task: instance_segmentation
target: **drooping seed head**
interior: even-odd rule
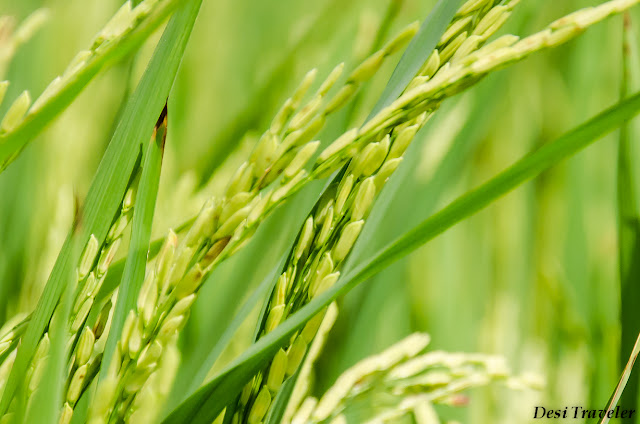
[[[295,110],[292,98],[288,98],[284,103],[276,114],[271,124],[269,131],[274,134],[279,134],[285,126],[287,122]]]
[[[128,187],[123,200],[122,208],[122,212],[125,213],[131,210],[133,207],[135,203],[135,199],[137,192],[137,184],[133,184],[135,185]]]
[[[110,313],[113,305],[111,300],[108,300],[102,308],[95,323],[93,327],[93,332],[97,340],[101,337],[109,322],[110,317]]]
[[[333,207],[334,203],[333,194],[328,192],[326,196],[324,196],[320,201],[320,206],[314,214],[315,225],[321,225],[330,207]]]
[[[317,267],[315,278],[319,280],[323,279],[327,275],[333,271],[334,265],[330,252],[325,252],[322,257]]]
[[[73,314],[77,314],[80,308],[86,299],[88,297],[92,296],[93,292],[96,291],[96,286],[99,285],[94,273],[90,272],[82,286],[80,291],[76,297],[74,305],[72,309]]]
[[[248,420],[248,424],[260,424],[262,420],[266,414],[271,404],[271,396],[267,387],[263,387],[256,398],[249,414]]]
[[[125,2],[109,21],[97,37],[101,38],[103,40],[110,40],[119,36],[128,28],[133,25],[131,9],[131,2]]]
[[[192,259],[195,252],[195,247],[185,247],[183,246],[176,252],[172,267],[168,274],[169,275],[167,279],[169,287],[174,287],[181,280],[185,273]],[[163,287],[163,292],[167,292],[166,291]]]
[[[228,219],[223,222],[216,232],[214,236],[215,239],[232,236],[235,231],[246,218],[251,211],[252,206],[246,206],[233,213]]]
[[[46,361],[49,357],[46,357],[34,364],[31,375],[26,377],[29,379],[28,390],[31,394],[35,392],[39,387],[46,368]]]
[[[114,376],[110,376],[106,378],[98,385],[95,397],[92,402],[90,408],[90,422],[95,422],[92,420],[106,416],[110,409],[115,396],[118,384],[118,379]],[[111,363],[115,362],[113,359]]]
[[[258,221],[265,211],[266,207],[269,203],[271,195],[271,190],[263,194],[259,194],[255,197],[257,198],[250,212],[247,217],[247,226],[251,226]]]
[[[445,47],[440,53],[440,57],[443,62],[448,62],[453,56],[457,50],[461,47],[468,37],[468,33],[466,31],[460,34]]]
[[[191,294],[191,295],[181,298],[173,307],[165,319],[166,320],[176,317],[185,315],[188,311],[191,306],[194,302],[196,298],[196,294]]]
[[[220,222],[224,222],[228,220],[233,214],[242,208],[246,206],[256,197],[254,193],[248,192],[239,192],[230,199],[225,202],[220,215]]]
[[[458,60],[466,57],[478,48],[478,47],[482,41],[482,37],[477,35],[471,35],[457,48],[455,52],[450,59],[452,63],[457,63]]]

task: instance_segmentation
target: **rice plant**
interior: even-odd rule
[[[635,19],[638,0],[535,2],[520,0],[377,0],[301,2],[130,0],[123,4],[66,2],[0,2],[0,315],[0,423],[354,423],[527,422],[540,418],[614,418],[634,423],[639,380],[633,371],[640,325],[635,309],[638,263],[638,178],[635,116],[640,110]],[[594,141],[614,136],[618,144]]]

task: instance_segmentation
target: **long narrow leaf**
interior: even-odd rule
[[[626,364],[619,381],[607,405],[606,411],[614,410],[625,390],[627,384],[632,373],[635,362],[640,352],[640,335],[639,333],[631,353]],[[603,418],[601,419],[600,424],[607,424],[611,419],[605,414]]]
[[[86,59],[82,68],[65,79],[64,84],[55,94],[48,98],[37,110],[28,113],[24,120],[15,129],[0,136],[0,173],[15,159],[29,142],[36,136],[73,101],[97,74],[105,67],[114,63],[141,45],[144,40],[160,25],[179,3],[177,0],[167,0],[163,2],[135,27],[123,36],[107,42],[93,51],[91,55]]]
[[[459,0],[440,0],[427,17],[416,35],[403,55],[369,118],[373,116],[381,109],[389,104],[399,96],[427,59],[436,46],[442,34],[453,17],[460,2]],[[122,268],[123,264],[118,262],[113,265],[117,272],[110,271],[101,291],[103,295],[112,291],[114,281],[120,279],[114,277]],[[155,240],[152,247],[157,251],[162,244],[162,240]],[[180,226],[180,228],[186,227],[190,221]]]
[[[275,105],[271,104],[279,98],[277,90],[282,87],[279,81],[295,66],[305,48],[309,48],[310,40],[322,24],[330,21],[332,26],[340,26],[350,15],[350,11],[357,3],[340,0],[330,0],[324,4],[322,9],[305,28],[304,33],[299,36],[292,46],[288,48],[278,64],[273,68],[258,89],[250,96],[253,100],[246,104],[238,114],[221,129],[217,130],[210,143],[210,149],[204,157],[205,161],[203,170],[200,174],[199,185],[204,186],[229,156],[237,147],[244,134],[260,128],[264,125],[268,125],[264,118],[270,118],[267,114]]]
[[[30,410],[26,412],[27,422],[47,424],[55,424],[59,422],[60,406],[63,402],[63,391],[66,380],[66,373],[68,357],[67,347],[69,338],[68,329],[68,322],[73,302],[73,296],[75,289],[75,285],[69,284],[60,302],[54,319],[49,327],[50,347],[45,370],[37,389],[33,395],[35,399],[30,404]],[[72,258],[77,259],[81,250],[78,244],[78,232],[79,227],[75,227],[72,239]],[[68,281],[72,281],[75,276],[75,269],[69,265],[65,271]]]
[[[224,346],[220,345],[228,332],[234,325],[225,313],[234,317],[241,316],[236,311],[236,305],[240,303],[244,294],[251,287],[250,282],[256,278],[257,291],[262,290],[263,284],[267,284],[263,277],[270,276],[269,287],[273,287],[276,277],[282,272],[283,262],[282,257],[287,255],[297,235],[296,229],[302,225],[308,210],[317,200],[325,185],[320,182],[313,182],[286,204],[263,224],[252,241],[240,255],[213,272],[204,284],[205,290],[209,287],[215,290],[212,294],[200,292],[198,302],[205,302],[207,309],[214,309],[205,315],[205,322],[212,322],[216,325],[207,327],[198,344],[186,357],[176,378],[168,403],[172,408],[167,408],[167,412],[191,395],[203,382],[216,358],[221,353],[216,351]],[[229,271],[221,289],[220,283],[223,267],[228,267]],[[266,248],[272,252],[268,255],[262,253]],[[256,255],[261,255],[261,259],[256,262]],[[284,225],[290,226],[283,230]],[[224,333],[218,330],[224,328]]]
[[[277,279],[278,273],[284,264],[287,256],[283,256],[279,262],[277,267],[273,269],[253,292],[236,314],[230,325],[226,327],[225,331],[214,348],[208,355],[204,362],[199,365],[198,371],[190,383],[187,393],[194,392],[205,379],[215,362],[226,347],[235,335],[237,331],[261,299],[266,298],[273,288]]]
[[[101,364],[100,377],[106,376],[109,364],[122,330],[125,318],[129,311],[135,307],[137,297],[144,279],[151,234],[154,212],[157,198],[167,127],[167,110],[166,104],[156,125],[150,142],[146,150],[133,217],[131,241],[110,329]]]
[[[114,290],[119,284],[122,278],[126,261],[124,258],[120,260],[116,261],[111,265],[103,283],[96,297],[96,304],[101,304],[112,295]],[[149,246],[149,257],[154,257],[160,250],[165,240],[163,236],[151,242]],[[194,217],[184,222],[175,229],[176,233],[180,233],[191,226],[195,220],[195,215]]]
[[[427,127],[419,132],[404,156],[403,162],[383,188],[344,266],[345,273],[394,239],[422,221],[424,217],[435,211],[445,192],[460,183],[460,171],[469,160],[471,151],[483,140],[482,136],[492,120],[503,82],[501,78],[490,78],[464,97],[446,102]],[[410,287],[399,287],[388,282],[403,281],[407,273],[408,257],[389,267],[345,296],[341,306],[341,319],[342,331],[349,334],[323,361],[322,373],[318,374],[316,386],[329,387],[341,373],[369,354],[382,350],[410,331],[411,305],[400,306],[406,299]],[[450,129],[450,123],[459,121],[465,123],[453,139],[442,159],[436,162],[430,177],[425,180],[416,175],[425,145],[429,142],[436,141],[443,128]]]
[[[423,22],[419,31],[408,46],[393,73],[380,98],[375,106],[369,115],[370,119],[400,96],[409,83],[419,70],[436,46],[441,36],[444,32],[454,16],[460,3],[460,0],[439,0],[439,1],[428,16]]]
[[[288,405],[301,373],[301,367],[299,367],[297,371],[283,383],[275,398],[267,416],[264,421],[265,424],[277,424],[281,423],[286,411]],[[308,354],[308,351],[305,356],[305,358]]]
[[[100,244],[104,241],[111,223],[122,200],[130,177],[137,161],[141,140],[145,140],[151,133],[154,124],[164,105],[182,57],[188,36],[186,29],[187,23],[193,24],[193,18],[190,22],[183,17],[195,7],[199,7],[201,0],[191,0],[178,11],[165,31],[168,35],[162,40],[150,62],[148,68],[126,107],[125,111],[99,166],[86,198],[82,219],[83,224],[79,238],[80,245],[84,247],[92,234],[97,238]],[[24,376],[39,341],[67,284],[65,269],[71,264],[71,241],[68,237],[58,257],[20,346],[0,403],[0,416],[6,412],[20,382],[24,380]]]
[[[621,128],[618,150],[617,198],[618,216],[618,242],[620,290],[620,319],[621,327],[620,364],[624,364],[630,352],[635,352],[638,343],[636,339],[640,330],[640,317],[637,312],[636,302],[640,293],[640,231],[636,194],[637,190],[633,175],[633,166],[638,166],[632,153],[631,144],[640,141],[640,134],[633,122],[628,122]],[[638,55],[638,48],[629,13],[625,17],[623,52],[623,84],[620,97],[625,97],[640,86],[640,63]],[[622,391],[621,404],[626,407],[634,409],[637,404],[639,384],[638,372],[632,373],[628,370],[626,386],[618,387]]]
[[[333,287],[316,298],[251,347],[213,380],[202,388],[176,409],[165,419],[164,424],[185,422],[200,423],[210,423],[235,396],[241,388],[271,357],[292,335],[325,306],[360,283],[463,220],[479,211],[510,191],[564,159],[574,154],[636,115],[640,110],[640,92],[625,101],[621,102],[551,143],[528,155],[486,183],[462,196],[429,218],[343,277]]]

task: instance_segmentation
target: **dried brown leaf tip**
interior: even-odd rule
[[[167,129],[167,117],[168,111],[167,104],[165,101],[165,105],[155,125],[153,134],[152,139],[159,143],[161,149],[164,149],[166,139]]]
[[[73,201],[74,217],[73,226],[72,228],[74,236],[76,236],[80,233],[82,225],[83,213],[83,208],[81,198],[77,191],[74,189]]]

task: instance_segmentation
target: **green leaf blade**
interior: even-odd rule
[[[462,196],[429,218],[343,277],[331,288],[317,297],[252,346],[214,379],[199,390],[171,413],[162,423],[170,424],[188,421],[202,424],[211,422],[235,396],[241,388],[271,357],[283,344],[313,316],[338,297],[365,280],[466,218],[474,214],[505,194],[562,160],[570,156],[619,126],[640,112],[640,93],[609,109],[553,142],[526,156],[488,182]]]
[[[194,9],[198,10],[202,0],[192,0],[183,5],[171,21],[179,24],[168,25],[164,39],[170,40],[162,42],[150,62],[146,72],[128,103],[100,164],[86,198],[82,219],[83,224],[79,238],[80,245],[84,247],[92,234],[102,244],[124,195],[138,157],[140,146],[140,140],[146,140],[164,105],[178,69],[189,35],[180,24],[187,21],[191,28],[195,19]],[[57,259],[18,351],[15,363],[6,384],[0,403],[0,415],[6,413],[12,398],[24,376],[39,341],[53,313],[55,307],[66,285],[65,269],[69,266],[76,265],[71,263],[71,243],[68,237]]]
[[[611,399],[611,408],[618,403],[628,408],[635,408],[638,403],[639,378],[637,373],[632,373],[633,364],[639,352],[637,337],[640,332],[640,318],[637,313],[636,299],[640,296],[640,288],[637,283],[640,279],[640,222],[636,195],[638,188],[634,179],[634,167],[638,166],[634,159],[632,144],[640,141],[640,134],[635,121],[626,122],[621,129],[618,148],[617,192],[618,234],[618,254],[620,286],[620,310],[621,338],[619,352],[620,364],[626,364],[620,381]],[[624,27],[623,52],[623,81],[620,98],[624,98],[640,86],[640,58],[635,34],[630,15],[626,13]],[[626,422],[632,422],[635,420],[622,420]]]
[[[393,73],[380,98],[369,115],[367,121],[399,97],[435,48],[458,9],[461,0],[440,0],[423,22],[418,32],[405,51]]]
[[[69,320],[73,302],[73,296],[75,289],[75,285],[70,285],[65,289],[62,299],[58,306],[57,318],[53,320],[49,328],[50,340],[50,349],[44,373],[34,394],[35,399],[28,403],[32,406],[21,416],[26,416],[26,422],[35,422],[45,424],[58,424],[60,413],[60,407],[64,401],[63,392],[67,378],[66,374],[68,357],[67,347],[69,339],[67,324]],[[80,248],[78,243],[77,232],[72,235],[72,257],[76,260],[79,256]],[[65,271],[68,281],[72,281],[75,276],[75,269],[69,265]]]
[[[138,192],[134,209],[130,247],[124,270],[110,330],[101,364],[100,374],[101,378],[105,377],[123,327],[125,319],[130,310],[135,308],[137,298],[144,280],[151,235],[152,226],[160,179],[162,160],[167,128],[167,106],[165,105],[154,131],[151,141],[146,149]]]
[[[168,0],[128,35],[114,43],[102,52],[99,56],[92,60],[77,74],[72,77],[61,90],[48,100],[36,111],[28,115],[22,123],[14,130],[6,134],[0,135],[0,174],[16,159],[26,146],[32,140],[51,122],[64,110],[68,107],[83,90],[102,70],[113,64],[140,46],[161,24],[175,9],[180,3],[176,0]]]

